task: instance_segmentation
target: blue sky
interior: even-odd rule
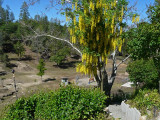
[[[50,5],[50,0],[39,0],[41,1],[32,6],[29,6],[29,12],[31,17],[34,18],[35,15],[38,14],[40,15],[45,14],[48,16],[49,20],[51,19],[49,18],[57,18],[61,20],[61,21],[65,21],[65,16],[63,16],[59,14],[57,14],[57,10],[54,8],[52,8],[48,10],[44,9]],[[154,0],[127,0],[129,1],[129,6],[134,4],[137,1],[137,6],[136,4],[137,11],[140,15],[140,19],[145,19],[147,17],[145,11],[146,13],[146,9],[147,11],[146,5],[153,4],[154,2]],[[2,5],[5,9],[7,4],[8,6],[9,4],[10,8],[14,14],[15,15],[15,19],[17,20],[19,19],[20,9],[21,6],[23,2],[24,1],[28,2],[28,0],[4,0],[3,4]]]

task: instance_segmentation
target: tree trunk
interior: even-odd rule
[[[111,80],[110,80],[106,71],[105,66],[102,66],[101,73],[102,78],[101,81],[101,90],[105,92],[105,96],[106,95],[110,97],[111,91],[111,89],[113,85],[115,77],[114,76],[110,77],[113,79]]]
[[[112,89],[112,84],[109,83],[108,75],[105,68],[105,64],[103,63],[101,63],[99,71],[98,70],[96,74],[94,74],[94,78],[95,77],[98,87],[102,90],[100,91],[104,91],[106,95],[110,97],[111,87]]]
[[[17,86],[15,78],[15,75],[13,73],[13,79],[15,91],[16,97],[16,99],[18,99],[17,92]]]
[[[110,78],[108,75],[106,71],[106,66],[104,62],[99,61],[100,64],[99,65],[100,69],[99,67],[99,73],[98,71],[96,75],[94,75],[98,85],[98,87],[100,87],[102,91],[104,91],[106,95],[110,97],[111,93],[111,91],[113,84],[114,83],[117,72],[117,67],[125,61],[130,57],[130,55],[128,56],[118,64],[116,66],[116,57],[115,59],[116,49],[112,54],[112,61],[113,59],[112,68],[112,72]]]
[[[4,87],[3,83],[3,79],[1,78],[0,77],[1,82],[1,86]]]

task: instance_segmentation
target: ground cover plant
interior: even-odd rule
[[[27,98],[22,98],[18,99],[15,103],[10,106],[8,111],[7,112],[5,117],[4,120],[17,120],[15,119],[21,120],[25,119],[26,120],[41,119],[46,120],[44,119],[55,120],[60,120],[58,119],[64,120],[62,119],[69,120],[74,119],[78,120],[85,119],[91,119],[96,118],[99,114],[103,112],[103,108],[105,107],[106,95],[98,89],[89,89],[72,86],[68,85],[70,86],[64,87],[62,86],[60,89],[54,92],[53,91],[47,92],[42,92],[38,94],[34,94],[34,95]]]
[[[143,89],[145,90],[139,90],[139,91],[135,97],[133,99],[128,101],[128,102],[132,107],[136,107],[139,111],[140,109],[141,114],[144,115],[142,114],[147,114],[147,110],[153,111],[154,107],[155,108],[159,110],[160,110],[160,101],[159,103],[160,99],[160,96],[157,89],[152,90],[148,89]]]

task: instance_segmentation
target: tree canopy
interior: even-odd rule
[[[28,6],[26,2],[24,1],[20,9],[21,9],[20,12],[19,19],[24,21],[28,20],[30,15],[28,11]]]
[[[128,3],[124,0],[119,0],[118,2],[115,0],[106,1],[106,0],[84,0],[80,1],[76,0],[73,1],[72,2],[72,9],[66,9],[65,13],[66,17],[66,19],[69,23],[70,37],[71,42],[75,44],[79,44],[82,48],[83,53],[82,58],[82,63],[77,66],[77,71],[79,71],[86,74],[92,74],[92,73],[96,74],[97,70],[102,68],[101,67],[100,62],[107,63],[107,56],[117,48],[121,51],[121,49],[123,41],[121,37],[123,25],[123,21],[124,13],[127,9],[127,5]]]

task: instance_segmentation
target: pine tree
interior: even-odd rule
[[[6,16],[6,20],[5,20],[7,24],[10,20],[10,8],[7,4],[6,7],[7,9],[5,11]]]
[[[10,14],[10,21],[14,22],[12,21],[15,20],[15,17],[12,11]]]
[[[1,5],[0,8],[0,24],[1,24],[5,23],[6,19],[6,13],[4,7],[3,9]]]
[[[19,40],[14,46],[15,51],[19,58],[19,61],[24,54],[25,50],[25,49],[23,45]]]
[[[36,74],[40,76],[41,76],[41,81],[42,79],[43,74],[44,76],[45,70],[47,70],[45,67],[45,63],[43,59],[41,59],[40,58],[39,63],[37,67],[37,69],[40,71]]]
[[[19,19],[23,21],[27,21],[28,20],[30,15],[28,11],[28,7],[29,8],[26,2],[24,1],[20,9],[21,9],[20,12],[20,14]]]

